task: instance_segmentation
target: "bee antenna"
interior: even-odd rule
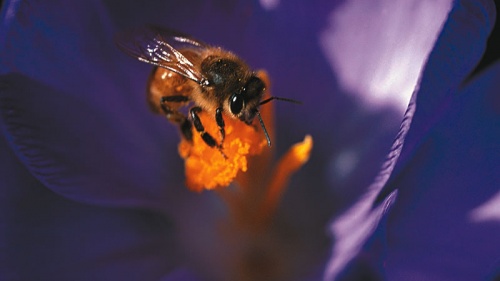
[[[302,102],[293,99],[278,97],[272,96],[260,102],[259,105],[262,105],[267,103],[273,100],[276,100],[289,102],[297,104],[302,104]]]
[[[259,122],[262,128],[267,141],[268,146],[271,147],[271,140],[269,135],[267,131],[264,123],[259,111],[257,110],[255,111],[259,120]]]

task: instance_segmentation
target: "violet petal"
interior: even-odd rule
[[[484,50],[485,43],[492,26],[492,20],[494,16],[494,8],[491,2],[457,1],[454,6],[426,66],[421,79],[420,88],[414,96],[407,112],[400,131],[379,176],[362,199],[344,214],[332,223],[332,232],[336,241],[333,249],[332,258],[327,268],[326,279],[330,280],[340,276],[349,280],[364,280],[369,277],[376,280],[385,278],[384,268],[388,266],[385,259],[388,249],[386,237],[392,235],[390,225],[386,228],[388,207],[395,202],[399,204],[397,199],[399,191],[397,189],[411,190],[413,177],[409,181],[408,186],[396,185],[385,185],[391,175],[396,178],[405,174],[398,173],[400,167],[418,160],[419,154],[414,154],[414,145],[408,145],[409,142],[421,143],[425,134],[442,113],[439,106],[448,98],[453,97],[453,92],[474,68]],[[428,167],[420,165],[416,172],[425,172]],[[463,28],[468,36],[462,36]],[[434,169],[446,169],[445,165]],[[409,208],[406,204],[401,208]],[[396,170],[394,168],[399,158]],[[471,40],[471,36],[477,40]],[[405,216],[400,219],[405,220]]]
[[[31,174],[17,158],[7,145],[5,138],[0,137],[0,177],[1,181],[0,204],[0,242],[1,246],[0,257],[0,280],[157,280],[168,273],[181,262],[173,238],[173,229],[168,219],[159,213],[135,209],[119,209],[87,205],[69,200],[49,190]]]

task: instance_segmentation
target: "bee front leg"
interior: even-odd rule
[[[201,120],[198,115],[202,110],[201,108],[196,106],[190,109],[190,114],[193,124],[195,128],[200,134],[202,138],[207,145],[211,147],[217,147],[217,143],[213,137],[207,132],[206,132]]]
[[[225,137],[225,125],[224,120],[222,114],[222,110],[224,110],[220,107],[216,109],[215,119],[218,126],[219,131],[221,136],[221,146],[224,141]]]
[[[160,102],[160,106],[162,110],[165,114],[168,120],[174,123],[179,125],[181,132],[186,140],[191,141],[193,136],[192,133],[192,124],[190,120],[186,116],[180,112],[171,108],[166,102],[188,102],[189,98],[186,96],[179,95],[177,96],[167,96],[161,97]]]
[[[195,128],[200,134],[200,135],[205,143],[209,146],[215,148],[217,148],[226,159],[227,157],[222,151],[222,146],[221,144],[217,144],[216,140],[207,132],[206,132],[201,120],[198,115],[202,110],[202,108],[197,106],[194,107],[190,109],[190,114],[193,124]]]

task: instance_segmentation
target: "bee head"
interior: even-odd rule
[[[250,125],[257,113],[259,104],[264,92],[265,88],[265,84],[261,79],[254,75],[252,75],[248,80],[244,86],[232,94],[229,98],[229,108],[232,114],[238,117],[242,121]]]

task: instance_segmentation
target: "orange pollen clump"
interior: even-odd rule
[[[186,186],[191,190],[200,192],[204,189],[210,190],[219,187],[226,187],[231,183],[240,171],[247,172],[248,156],[259,154],[266,145],[266,141],[262,132],[257,127],[247,125],[239,120],[235,120],[225,115],[225,129],[226,135],[220,152],[217,148],[209,147],[203,140],[200,134],[194,133],[192,143],[183,139],[179,145],[179,153],[185,160]],[[221,137],[214,118],[205,112],[201,112],[199,116],[205,128],[206,132],[210,133],[216,140],[220,141]]]

